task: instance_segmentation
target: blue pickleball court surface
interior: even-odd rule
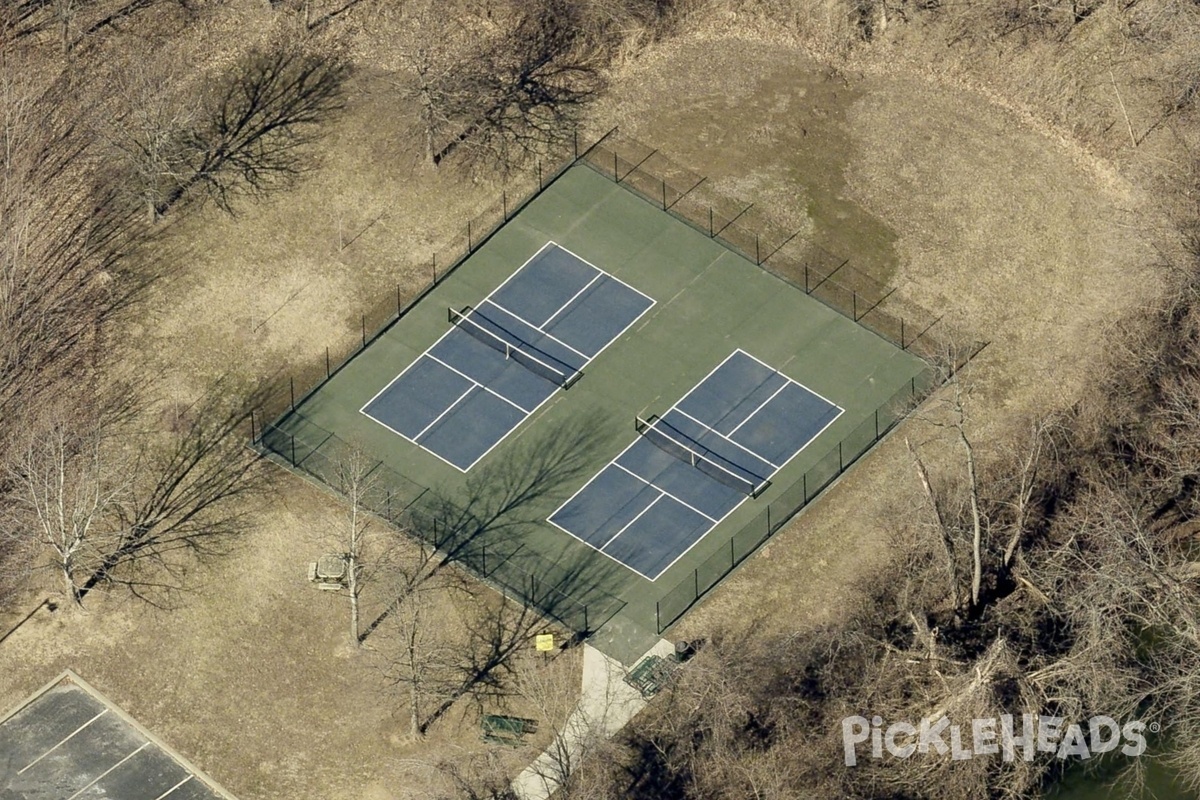
[[[640,436],[549,517],[551,523],[650,580],[654,580],[743,502],[764,490],[773,476],[843,413],[843,409],[743,351],[736,350],[664,415],[639,423]]]
[[[559,389],[571,386],[582,374],[588,363],[639,319],[655,302],[649,297],[550,241],[477,306],[452,315],[448,331],[361,408],[363,414],[464,472],[471,468]]]

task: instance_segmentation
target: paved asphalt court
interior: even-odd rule
[[[843,413],[842,409],[740,349],[731,354],[666,413],[639,424],[639,437],[551,515],[548,521],[651,581],[656,579],[731,512],[762,491],[776,473]]]
[[[217,791],[102,699],[66,678],[0,723],[0,800],[79,800],[105,798],[124,800],[225,800],[228,796]]]
[[[473,309],[467,308],[461,315],[451,312],[451,327],[436,343],[409,365],[360,410],[367,416],[465,473],[559,389],[571,386],[589,363],[654,305],[654,300],[550,241]]]

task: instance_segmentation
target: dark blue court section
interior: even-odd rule
[[[840,408],[738,349],[674,406],[653,423],[653,431],[639,437],[550,517],[551,523],[653,581],[751,495],[748,489],[768,480],[842,413]],[[688,450],[704,459],[703,469],[693,466]],[[743,482],[743,490],[732,486]]]
[[[463,471],[467,471],[563,385],[582,373],[587,364],[652,306],[653,300],[551,242],[473,309],[362,408],[364,414]]]

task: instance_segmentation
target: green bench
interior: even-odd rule
[[[483,740],[490,743],[517,746],[522,744],[526,735],[536,733],[538,726],[538,722],[532,719],[501,715],[483,715],[481,722]]]
[[[625,681],[639,691],[644,697],[649,698],[655,695],[664,686],[679,663],[674,657],[665,658],[657,655],[649,655],[636,664],[625,677]]]

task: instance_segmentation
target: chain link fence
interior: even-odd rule
[[[882,284],[800,234],[783,230],[765,218],[753,204],[742,205],[714,191],[707,180],[614,128],[589,145],[576,135],[567,151],[537,161],[428,259],[429,282],[414,291],[400,284],[360,318],[360,334],[348,343],[326,348],[323,358],[294,370],[250,417],[254,447],[342,494],[346,460],[353,450],[349,444],[302,417],[296,409],[359,353],[415,307],[499,229],[573,165],[584,164],[880,336],[936,365],[901,390],[732,538],[728,547],[715,553],[656,601],[656,618],[660,634],[873,445],[948,375],[963,365],[983,347],[982,343],[957,340],[937,327],[941,319],[907,303]],[[499,590],[586,637],[624,608],[625,602],[598,589],[579,568],[550,561],[519,542],[508,545],[451,522],[457,515],[428,489],[376,462],[367,507],[391,524],[416,535]]]
[[[655,616],[658,632],[662,633],[735,568],[809,503],[904,418],[926,396],[941,384],[943,374],[932,367],[914,378],[827,453],[822,459],[731,537],[727,547],[716,551],[656,601]]]

